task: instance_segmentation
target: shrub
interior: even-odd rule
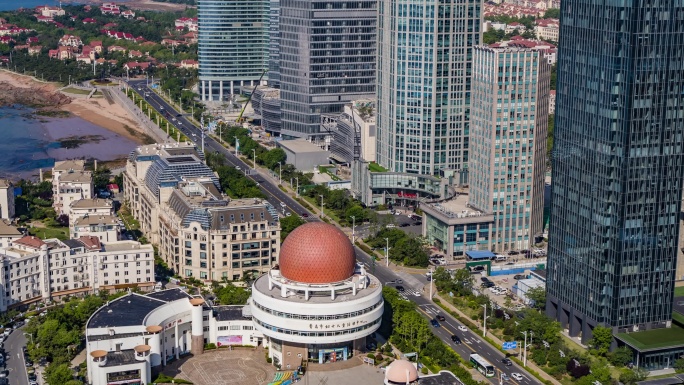
[[[375,355],[372,353],[368,353],[367,356],[367,358],[370,358],[375,360]]]
[[[216,344],[212,343],[208,343],[207,345],[206,343],[204,348],[205,350],[209,350],[216,349],[217,348]]]
[[[423,366],[421,369],[421,373],[425,375],[429,374],[428,373],[428,370],[426,366]]]
[[[377,353],[374,358],[378,362],[383,360],[383,355],[381,353]]]
[[[272,358],[268,357],[267,356],[266,361],[269,365],[270,364],[272,363]]]

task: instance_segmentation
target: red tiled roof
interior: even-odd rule
[[[18,244],[38,249],[45,245],[46,243],[41,240],[41,239],[34,236],[25,236],[17,240],[13,241],[16,244]]]

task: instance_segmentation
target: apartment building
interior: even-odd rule
[[[151,245],[143,245],[134,241],[123,241],[103,243],[96,237],[85,236],[75,239],[61,241],[57,239],[42,240],[33,236],[25,236],[15,240],[7,247],[0,248],[0,263],[3,273],[0,277],[0,283],[5,290],[0,290],[0,311],[28,304],[42,300],[57,299],[69,295],[79,295],[98,292],[102,290],[118,290],[136,287],[147,290],[154,286],[154,251]]]
[[[220,192],[220,186],[214,173],[203,163],[203,155],[192,143],[158,144],[138,147],[130,156],[124,174],[124,198],[148,239],[158,246],[160,255],[179,275],[206,280],[239,280],[247,274],[258,274],[268,271],[278,260],[280,244],[280,229],[277,214],[269,203],[258,199],[229,199]]]
[[[72,203],[79,200],[92,198],[94,189],[93,187],[92,174],[90,171],[85,171],[85,162],[82,160],[69,160],[55,163],[52,172],[53,198],[53,205],[57,214],[63,214],[70,215],[70,208]]]
[[[88,215],[114,215],[114,208],[111,200],[95,198],[83,199],[70,203],[70,225],[78,218]]]
[[[0,220],[0,248],[10,246],[14,240],[20,239],[23,235],[16,227],[8,225],[5,221]]]
[[[15,215],[15,206],[14,191],[14,187],[11,181],[4,179],[0,179],[0,219],[9,220],[13,219]]]
[[[96,237],[102,242],[110,242],[119,240],[119,237],[123,228],[123,226],[115,215],[99,214],[86,214],[71,221],[70,230],[71,237],[77,238],[81,236],[87,236]]]

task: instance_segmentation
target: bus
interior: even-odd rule
[[[470,354],[470,360],[471,364],[480,372],[487,377],[493,377],[495,374],[495,370],[493,365],[478,354]]]

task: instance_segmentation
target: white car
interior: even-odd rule
[[[524,378],[523,377],[520,373],[514,372],[516,373],[512,373],[511,376],[514,379],[518,381],[520,381]]]
[[[467,332],[468,330],[465,326],[461,325],[458,326],[458,330],[459,330],[463,332]]]

